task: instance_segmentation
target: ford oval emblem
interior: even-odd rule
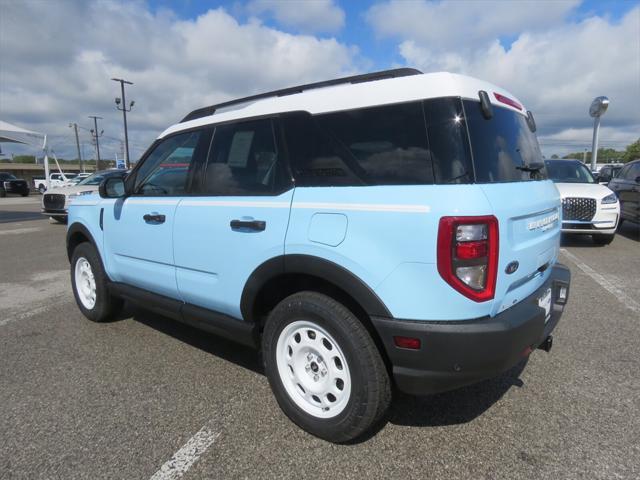
[[[505,271],[507,274],[511,274],[518,270],[519,264],[519,262],[517,261],[513,261],[509,263],[506,268]]]

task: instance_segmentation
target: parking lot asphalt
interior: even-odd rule
[[[595,247],[588,238],[565,238],[560,260],[573,270],[572,294],[549,354],[538,350],[524,363],[497,378],[449,393],[420,398],[396,394],[388,417],[372,436],[350,445],[334,445],[310,436],[291,423],[280,411],[270,391],[256,352],[156,315],[129,307],[118,321],[97,325],[84,319],[73,300],[64,245],[65,227],[40,217],[38,197],[0,199],[0,478],[92,478],[153,479],[265,478],[603,478],[640,478],[640,295],[640,230],[628,222],[608,247]]]

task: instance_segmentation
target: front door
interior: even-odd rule
[[[177,207],[174,231],[176,273],[179,292],[185,302],[229,315],[241,319],[240,306],[242,291],[249,276],[261,263],[284,254],[284,244],[293,192],[290,176],[278,148],[276,124],[269,119],[228,124],[216,127],[209,156],[199,186],[201,194],[183,199]]]
[[[104,213],[104,245],[107,271],[112,280],[124,283],[172,298],[179,299],[176,281],[173,251],[173,230],[177,206],[188,190],[192,169],[196,162],[192,161],[202,151],[206,156],[211,134],[205,130],[177,134],[161,140],[145,158],[142,165],[134,171],[135,179],[133,195],[106,205]]]

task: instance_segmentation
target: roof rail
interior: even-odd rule
[[[183,118],[180,123],[212,115],[221,108],[266,98],[286,96],[301,93],[308,90],[323,88],[343,84],[354,84],[392,78],[416,75],[424,73],[419,70],[412,68],[399,68],[352,76],[291,87],[254,95],[221,103],[214,105],[197,109],[193,111]]]

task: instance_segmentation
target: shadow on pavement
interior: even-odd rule
[[[260,374],[264,374],[258,351],[196,328],[169,318],[127,305],[119,318],[131,318],[145,325],[201,350],[248,369]]]
[[[39,212],[10,211],[4,211],[0,210],[0,224],[35,220],[42,220],[46,218]]]
[[[481,415],[499,400],[510,388],[523,386],[523,382],[519,377],[529,359],[523,359],[520,363],[497,377],[452,391],[424,397],[416,397],[399,393],[395,397],[387,420],[396,425],[428,427],[454,425],[470,422]]]
[[[635,223],[628,221],[624,221],[622,225],[617,229],[617,234],[627,238],[635,241],[640,242],[640,224]]]
[[[348,443],[355,444],[364,442],[371,438],[389,422],[397,425],[424,427],[454,425],[469,422],[481,415],[493,405],[512,387],[520,387],[524,384],[519,377],[529,359],[525,359],[498,377],[452,391],[425,397],[416,397],[396,392],[388,415],[368,434]],[[264,373],[259,352],[176,321],[127,305],[120,317],[132,319],[201,350],[263,375]]]

